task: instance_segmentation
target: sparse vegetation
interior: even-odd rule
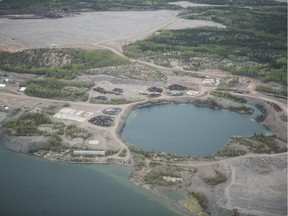
[[[90,133],[84,129],[82,128],[77,127],[75,124],[70,124],[72,125],[68,125],[65,129],[65,134],[66,136],[72,138],[70,139],[76,138],[80,138],[87,139],[90,135]]]
[[[20,115],[19,119],[7,121],[4,124],[4,128],[6,133],[10,135],[21,136],[29,136],[40,135],[44,133],[37,129],[40,124],[47,124],[51,123],[51,122],[50,118],[46,115],[42,113],[37,113],[27,112]]]
[[[254,136],[250,137],[232,137],[229,141],[229,142],[238,144],[239,145],[248,146],[249,151],[260,154],[267,153],[265,154],[277,153],[286,152],[287,150],[286,146],[281,148],[278,144],[278,142],[281,142],[274,136],[266,136],[262,134],[255,134]]]
[[[215,170],[215,174],[216,174],[215,176],[207,177],[203,178],[204,182],[205,182],[209,185],[210,185],[214,186],[222,183],[226,181],[227,179],[226,175],[223,173],[217,170]]]
[[[268,114],[266,109],[263,105],[259,104],[254,105],[257,106],[255,107],[261,111],[261,114],[255,117],[255,121],[259,123],[264,121]]]
[[[33,96],[47,98],[63,99],[70,100],[79,100],[83,99],[84,96],[86,100],[86,92],[91,88],[93,84],[91,83],[76,82],[74,81],[61,80],[53,78],[48,78],[44,79],[40,79],[30,80],[26,82],[21,84],[22,86],[26,86],[26,88],[25,93],[30,96]]]
[[[190,195],[191,196],[195,198],[203,209],[206,210],[208,206],[208,201],[206,196],[204,196],[206,195],[200,192],[191,192]]]
[[[120,153],[119,156],[122,157],[126,157],[127,153],[127,149],[123,149]]]
[[[243,98],[239,98],[241,97],[234,96],[231,94],[227,92],[215,91],[211,92],[212,95],[218,97],[224,98],[227,99],[240,103],[244,103],[248,102]]]
[[[62,79],[72,79],[79,75],[86,74],[91,74],[88,69],[95,68],[100,68],[108,66],[115,66],[119,65],[128,64],[129,62],[128,60],[113,53],[109,51],[101,50],[96,50],[92,51],[77,49],[33,49],[14,53],[4,52],[0,52],[0,68],[6,71],[11,71],[19,73],[28,73],[38,75],[43,75],[47,77]]]
[[[179,30],[162,30],[159,34],[152,36],[145,40],[136,42],[125,47],[125,54],[131,57],[154,61],[161,65],[169,65],[168,61],[175,60],[181,61],[185,68],[192,70],[198,70],[207,68],[217,68],[227,70],[234,74],[262,78],[264,82],[273,81],[280,82],[285,85],[287,81],[286,70],[287,72],[286,52],[287,30],[287,8],[283,7],[266,9],[256,8],[252,10],[247,8],[227,7],[197,7],[190,10],[189,9],[182,15],[186,15],[186,19],[202,19],[217,22],[227,26],[227,28],[214,28],[208,27],[194,28]]]
[[[154,185],[167,185],[165,186],[172,184],[176,184],[173,182],[169,182],[164,180],[163,177],[166,176],[175,177],[179,178],[180,176],[180,174],[178,170],[177,172],[177,168],[172,167],[168,166],[166,167],[160,166],[162,167],[156,167],[152,169],[144,179],[147,183]]]
[[[49,142],[52,147],[52,148],[56,149],[54,148],[59,148],[61,145],[61,139],[57,134],[53,133],[51,135],[50,133]]]
[[[234,157],[244,155],[246,154],[246,151],[245,150],[237,149],[234,148],[226,145],[226,146],[215,154],[216,156],[225,157]]]
[[[273,94],[281,96],[283,96],[287,97],[287,87],[286,87],[282,90],[276,90],[268,86],[262,85],[258,85],[257,87],[256,85],[256,90],[260,92],[264,92],[266,93]]]
[[[208,107],[214,109],[222,109],[223,107],[223,106],[217,103],[214,99],[210,98],[206,99],[208,100],[196,99],[194,102],[195,105],[198,106],[203,106]]]

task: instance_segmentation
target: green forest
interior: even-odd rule
[[[0,4],[0,12],[2,9],[2,13],[10,13],[14,11],[19,13],[20,12],[44,13],[44,14],[50,11],[57,12],[63,12],[88,11],[94,10],[97,11],[120,10],[145,10],[168,9],[174,9],[179,7],[167,4],[167,2],[171,2],[171,0],[140,0],[142,1],[136,0],[80,0],[82,1],[76,0],[24,0],[26,1],[18,0],[3,0]]]
[[[180,30],[162,30],[159,34],[152,36],[145,40],[134,43],[125,47],[125,54],[133,58],[138,58],[152,60],[162,58],[166,58],[177,59],[185,63],[189,63],[193,62],[197,65],[197,69],[204,69],[208,59],[215,68],[227,70],[234,74],[244,75],[254,77],[259,77],[265,82],[270,81],[274,81],[282,83],[286,85],[287,79],[287,64],[286,60],[287,56],[287,11],[286,7],[256,9],[229,7],[214,7],[208,8],[198,7],[186,11],[181,15],[188,19],[201,19],[208,20],[220,23],[226,26],[226,28],[207,27],[191,28]]]
[[[0,3],[0,14],[27,13],[45,14],[53,12],[68,12],[85,11],[89,11],[94,10],[94,11],[137,10],[148,10],[171,9],[178,9],[181,7],[173,5],[167,3],[171,2],[175,2],[177,0],[109,0],[45,0],[3,0]],[[285,3],[272,0],[186,0],[189,2],[198,3],[203,3],[217,5],[246,6],[270,6],[285,5]]]

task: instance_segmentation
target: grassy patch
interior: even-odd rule
[[[187,209],[192,213],[197,214],[197,216],[205,216],[207,215],[203,210],[201,206],[195,198],[192,197],[184,201],[184,207]]]
[[[176,168],[172,167],[154,167],[156,168],[152,168],[152,170],[145,176],[144,180],[148,183],[154,185],[161,185],[166,186],[171,185],[176,183],[166,181],[162,178],[165,176],[175,177],[179,178],[180,177],[180,173],[179,172]]]
[[[206,195],[200,192],[191,192],[190,196],[196,199],[200,205],[204,210],[206,210],[208,206],[208,201],[206,196],[204,196]]]
[[[226,145],[225,147],[216,153],[216,156],[225,157],[234,157],[244,155],[246,154],[246,151],[245,150],[237,149],[231,147]]]
[[[210,185],[214,186],[222,183],[226,181],[227,179],[227,178],[224,173],[221,172],[217,170],[215,170],[216,175],[215,176],[207,177],[206,177],[203,179],[205,183],[206,182],[209,186]]]
[[[82,128],[77,127],[75,124],[71,124],[73,125],[68,125],[65,129],[65,134],[66,136],[72,138],[70,139],[76,138],[80,138],[87,139],[90,135],[90,133],[84,129]]]

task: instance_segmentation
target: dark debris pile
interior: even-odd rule
[[[107,115],[100,115],[95,117],[94,117],[89,120],[88,122],[90,122],[92,124],[103,127],[110,127],[114,125],[114,122],[115,118],[111,116]]]

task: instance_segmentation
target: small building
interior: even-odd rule
[[[87,150],[74,150],[73,152],[73,156],[79,156],[90,157],[94,157],[96,156],[101,157],[105,157],[105,151],[101,151]]]
[[[0,84],[0,88],[5,88],[6,86],[6,84]]]

